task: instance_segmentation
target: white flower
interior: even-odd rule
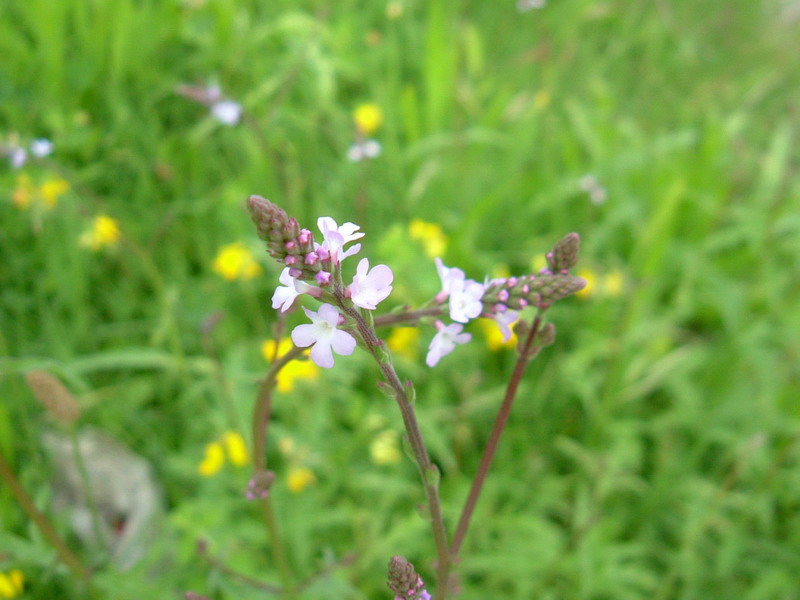
[[[368,139],[361,142],[357,142],[350,146],[347,152],[347,158],[352,162],[359,162],[364,160],[376,158],[381,152],[381,144],[377,141],[372,139]]]
[[[439,275],[442,282],[442,290],[437,296],[437,301],[442,302],[447,298],[456,286],[463,286],[465,275],[461,269],[455,268],[449,268],[444,265],[441,259],[437,257],[434,260]]]
[[[9,150],[8,156],[11,166],[16,169],[21,168],[26,163],[27,159],[27,152],[24,148],[16,147]]]
[[[232,100],[221,100],[212,104],[210,110],[212,115],[216,120],[224,125],[233,126],[237,124],[241,118],[242,112],[242,106],[238,103]]]
[[[324,242],[320,245],[327,250],[330,254],[334,263],[338,263],[346,258],[359,252],[361,247],[360,243],[352,246],[345,252],[343,248],[345,244],[360,238],[364,236],[364,233],[356,233],[361,227],[349,222],[338,227],[336,221],[329,217],[320,217],[317,222],[319,228],[323,235]]]
[[[546,0],[518,0],[516,4],[517,8],[519,12],[525,12],[529,11],[533,9],[539,9],[543,8],[546,4]]]
[[[504,342],[508,341],[512,335],[510,325],[517,321],[519,316],[517,312],[512,310],[507,310],[504,312],[499,312],[494,315],[494,319],[500,329]]]
[[[484,287],[479,283],[472,280],[454,280],[450,290],[449,306],[450,316],[453,320],[461,323],[465,323],[481,314],[483,307],[481,300],[484,293]]]
[[[54,144],[50,140],[43,138],[33,139],[30,145],[31,154],[38,158],[43,158],[51,154],[54,149]]]
[[[289,274],[290,268],[286,266],[280,275],[279,280],[283,285],[276,288],[272,298],[272,308],[276,309],[280,306],[282,312],[286,312],[291,307],[295,300],[300,294],[305,293],[314,287],[294,278]]]
[[[319,311],[315,312],[303,307],[304,312],[312,320],[312,324],[305,324],[297,326],[291,333],[292,342],[299,347],[313,346],[310,352],[310,357],[314,363],[323,368],[331,368],[334,364],[333,352],[344,356],[352,354],[356,345],[356,339],[347,332],[337,329],[340,314],[337,308],[330,304],[325,303],[320,306]]]
[[[438,320],[436,325],[439,330],[430,343],[428,353],[426,357],[426,364],[430,367],[435,366],[443,356],[447,355],[455,348],[456,344],[464,344],[471,340],[471,334],[463,333],[463,325],[455,323],[445,326]]]
[[[378,265],[369,270],[369,262],[368,258],[362,258],[359,263],[352,283],[349,287],[353,303],[362,308],[372,310],[391,293],[392,288],[393,274],[390,268],[386,265]]]

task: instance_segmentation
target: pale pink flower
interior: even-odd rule
[[[484,293],[484,286],[474,280],[453,280],[450,290],[449,306],[450,316],[453,320],[461,323],[465,323],[481,314],[483,307],[481,300]]]
[[[436,321],[436,327],[439,330],[430,343],[428,353],[426,357],[426,364],[430,367],[435,366],[442,357],[452,352],[457,344],[464,344],[471,340],[471,334],[463,333],[463,325],[455,323],[446,326],[440,321]]]
[[[304,311],[313,323],[296,326],[291,335],[292,340],[296,346],[301,347],[313,346],[310,352],[310,358],[317,365],[324,368],[331,368],[334,364],[333,352],[344,356],[352,354],[356,346],[356,339],[347,332],[338,329],[340,314],[337,308],[330,304],[323,303],[317,312],[311,311],[304,307]]]
[[[272,298],[272,308],[277,309],[280,305],[282,313],[289,310],[297,297],[301,294],[310,292],[314,287],[292,277],[290,273],[290,267],[283,268],[278,281],[284,285],[276,288]]]
[[[464,272],[460,269],[446,267],[443,263],[441,259],[437,257],[434,261],[442,283],[442,290],[436,297],[437,302],[443,302],[450,294],[454,286],[462,285],[465,278]]]
[[[496,313],[493,317],[499,328],[503,337],[504,342],[508,341],[512,336],[512,332],[510,326],[517,321],[519,316],[517,312],[512,310],[508,310]]]
[[[352,223],[348,222],[340,226],[330,217],[320,217],[317,222],[319,228],[323,235],[324,241],[320,246],[330,253],[334,263],[340,263],[343,259],[360,252],[361,244],[355,244],[345,251],[343,247],[348,243],[364,236],[364,233],[357,233],[360,227]]]
[[[378,265],[369,270],[369,262],[368,258],[362,258],[358,264],[356,274],[349,289],[353,303],[362,308],[372,310],[392,292],[393,273],[387,265]]]

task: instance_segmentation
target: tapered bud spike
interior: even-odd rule
[[[555,245],[551,253],[546,256],[549,268],[555,274],[569,269],[573,267],[577,264],[580,247],[580,238],[578,234],[573,232],[568,234],[558,242]]]

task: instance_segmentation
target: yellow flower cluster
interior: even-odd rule
[[[277,388],[279,392],[286,393],[290,392],[294,389],[296,380],[313,380],[319,377],[320,370],[318,366],[304,357],[290,361],[279,371],[277,382]],[[277,345],[277,353],[276,350],[276,342],[272,340],[263,341],[261,348],[262,355],[267,362],[271,362],[277,357],[284,356],[293,346],[292,341],[288,338],[283,338]]]
[[[207,477],[212,476],[219,472],[224,465],[226,454],[228,459],[234,466],[241,467],[247,465],[249,461],[249,456],[246,445],[243,438],[238,432],[232,431],[227,431],[220,438],[206,445],[203,459],[198,466],[198,471],[200,475]]]
[[[360,104],[354,111],[353,116],[355,126],[362,135],[368,136],[378,130],[383,121],[383,113],[381,109],[377,104],[371,103]]]
[[[8,599],[17,597],[22,594],[24,583],[24,576],[21,570],[10,570],[8,573],[0,573],[0,598]]]
[[[248,250],[246,246],[240,242],[236,242],[224,246],[220,249],[213,263],[213,270],[229,281],[240,279],[252,279],[259,275],[262,271],[261,267],[256,261],[252,253]]]
[[[70,187],[68,182],[61,178],[46,179],[41,185],[36,185],[27,173],[22,173],[17,178],[16,186],[12,194],[12,202],[21,210],[26,210],[35,206],[41,207],[49,210],[55,207],[58,203],[60,197],[67,193]]]
[[[105,215],[99,215],[94,218],[91,226],[81,236],[79,240],[80,245],[93,251],[97,251],[104,247],[109,247],[115,245],[120,239],[120,231],[117,219]]]
[[[582,269],[577,272],[577,276],[582,277],[587,283],[586,287],[576,293],[577,297],[584,299],[592,297],[599,297],[612,298],[617,297],[623,293],[625,286],[625,281],[624,276],[620,270],[615,269],[605,274],[600,274],[590,269]]]
[[[402,455],[399,444],[399,435],[395,430],[387,429],[376,434],[369,446],[371,461],[377,465],[389,465],[399,463],[402,459]]]
[[[279,440],[278,445],[279,451],[286,456],[292,464],[289,468],[287,476],[287,486],[292,493],[301,493],[309,486],[316,482],[316,476],[310,468],[302,464],[305,460],[308,453],[308,449],[304,447],[299,449],[292,438],[288,437],[284,437]]]
[[[390,350],[411,359],[415,359],[418,354],[418,344],[420,336],[420,332],[418,328],[414,327],[399,327],[393,329],[387,341]]]
[[[410,223],[408,228],[409,234],[412,239],[421,243],[426,255],[430,258],[441,257],[445,252],[447,245],[447,237],[439,225],[418,219],[413,219]]]

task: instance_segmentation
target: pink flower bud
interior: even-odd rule
[[[329,284],[331,280],[331,275],[329,272],[321,271],[314,276],[318,284],[323,286]]]
[[[301,277],[303,273],[301,269],[294,267],[290,268],[288,273],[291,277],[296,279]]]
[[[305,256],[304,263],[307,265],[313,265],[317,263],[319,259],[319,258],[316,252],[310,252]]]
[[[291,241],[286,242],[284,246],[287,250],[292,250],[296,245],[295,241],[289,240]]]
[[[293,255],[289,255],[285,258],[284,262],[287,266],[291,266],[297,263],[297,257]]]
[[[312,232],[307,229],[301,229],[301,230],[296,240],[301,244],[307,244],[311,241],[312,237]]]

